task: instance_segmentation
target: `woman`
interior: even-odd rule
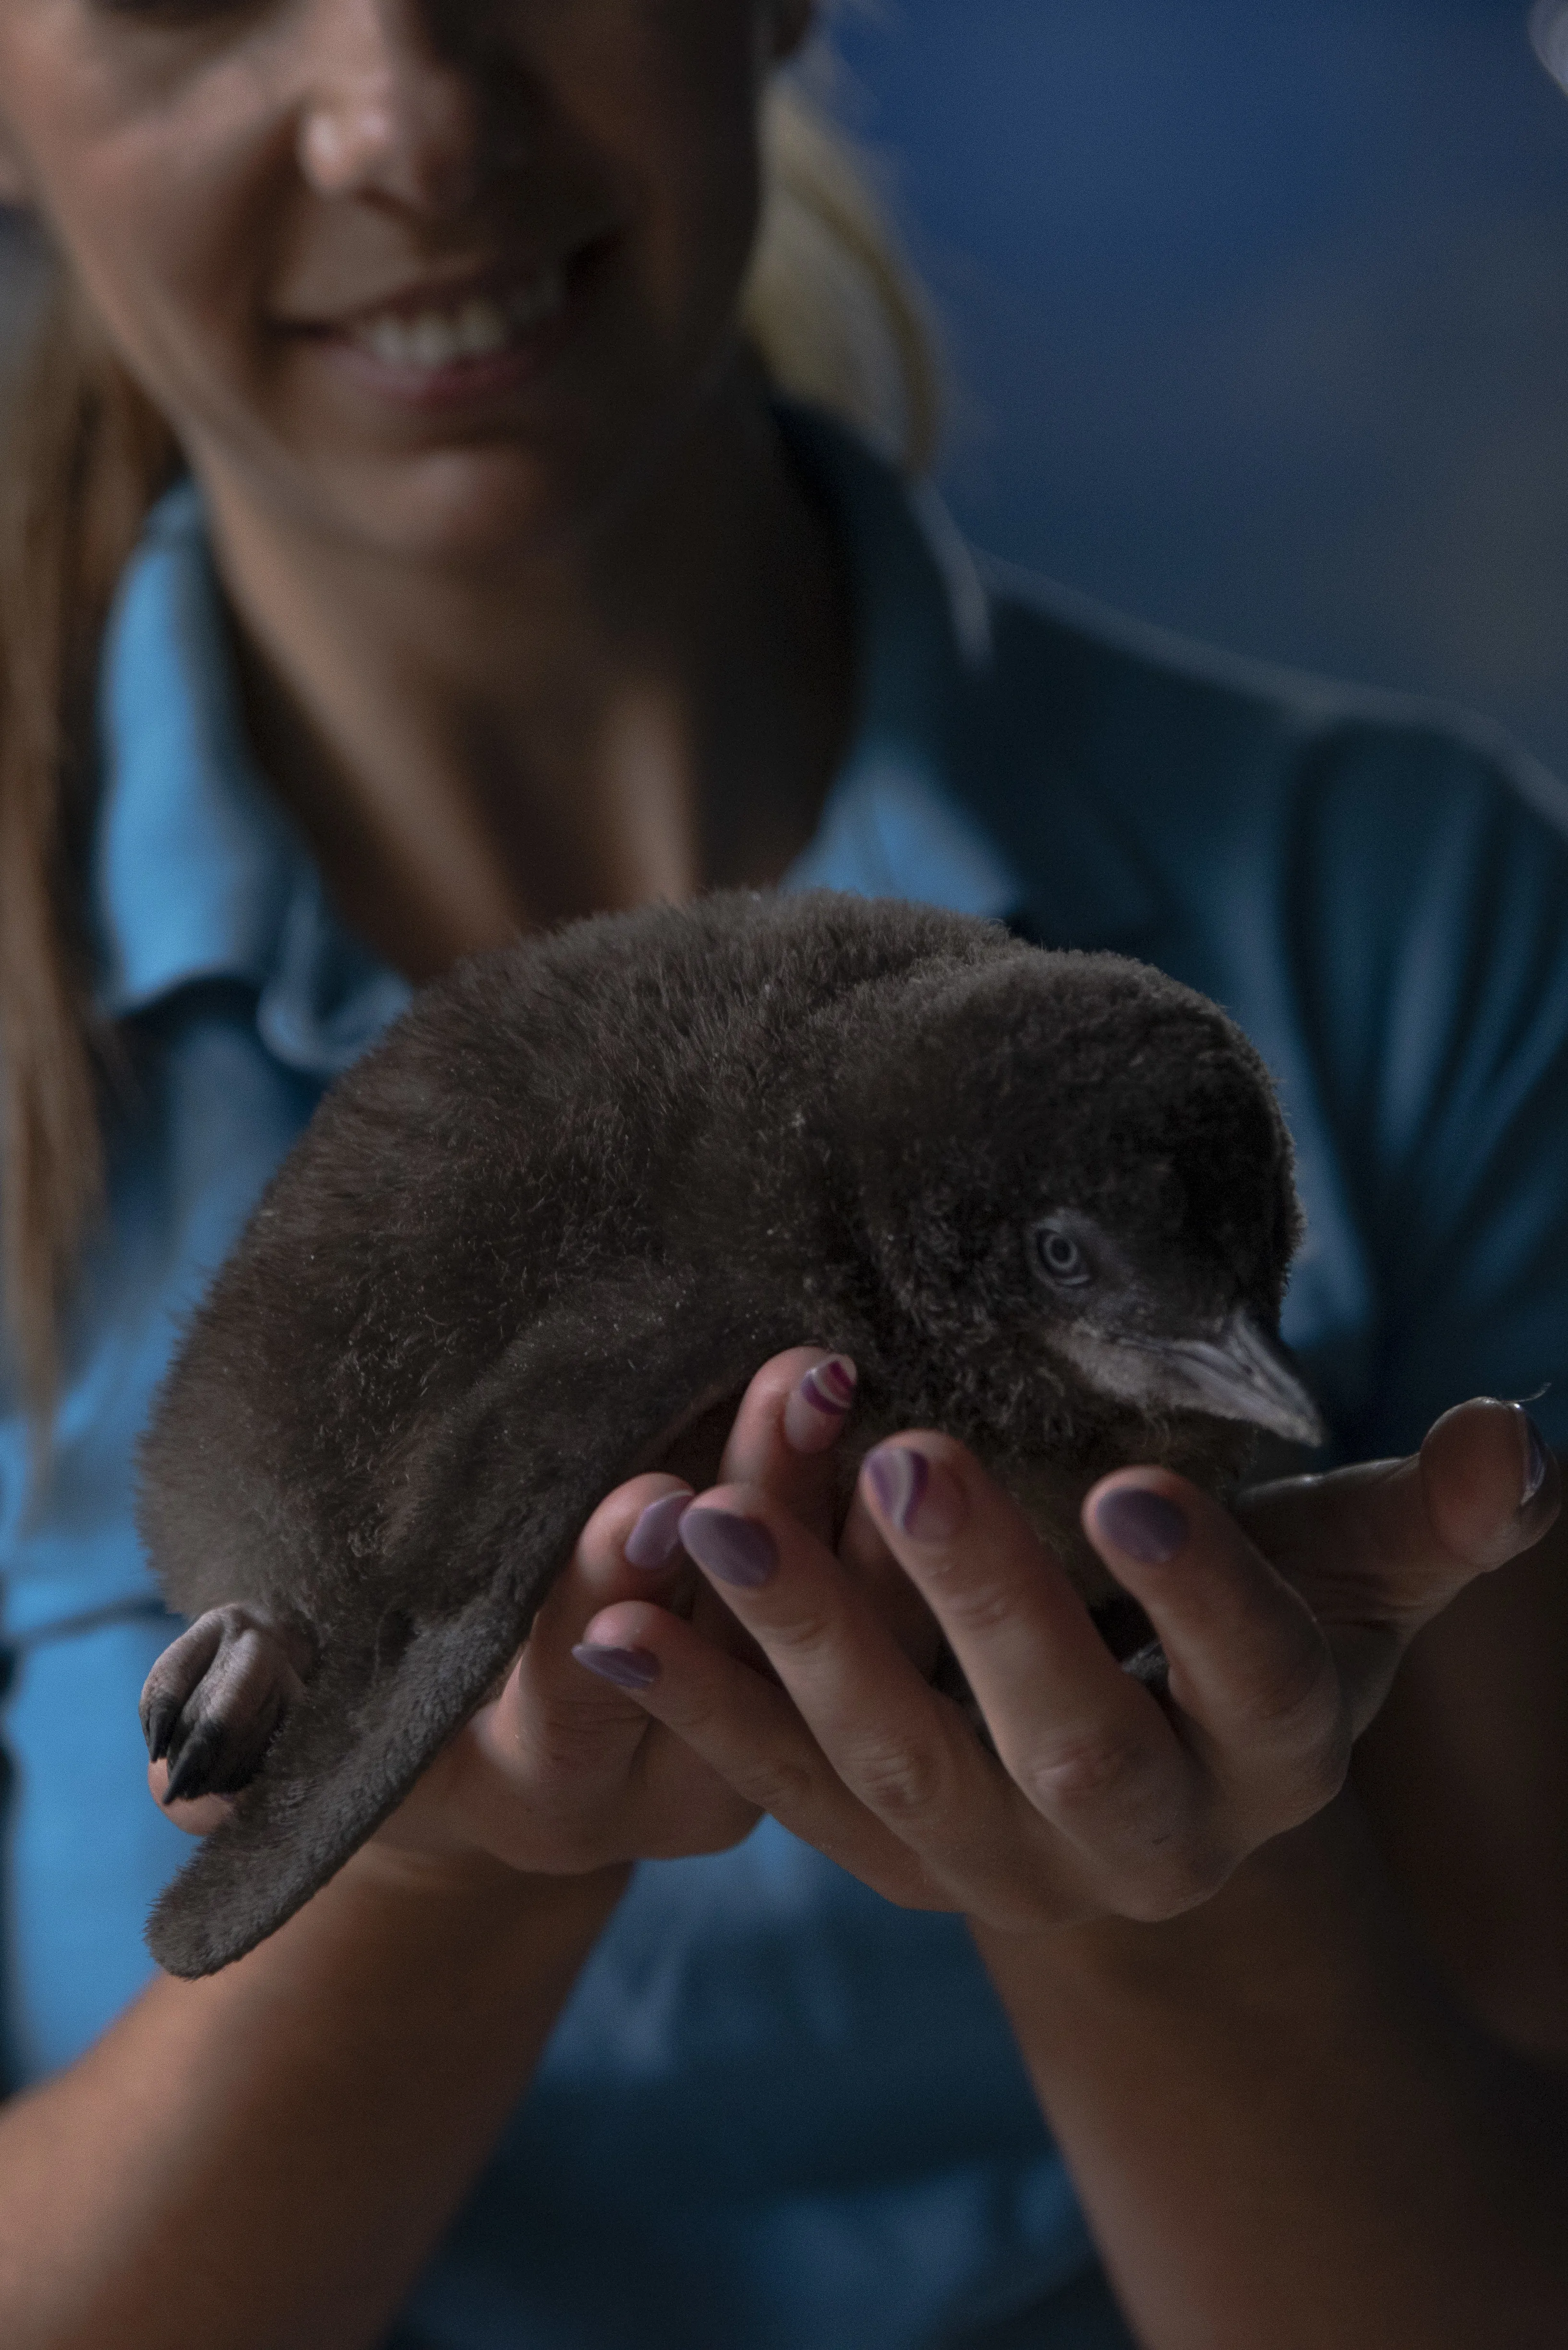
[[[669,1474],[607,1496],[513,1678],[389,1826],[286,1930],[214,1980],[142,1986],[134,1925],[173,1856],[166,1819],[127,1808],[135,1689],[165,1638],[130,1536],[130,1450],[174,1324],[325,1085],[427,973],[539,922],[718,881],[832,880],[1002,914],[1056,941],[1133,947],[1233,1003],[1284,1080],[1314,1230],[1291,1324],[1349,1450],[1403,1451],[1459,1395],[1535,1390],[1561,1367],[1568,854],[1519,763],[1351,701],[1224,671],[987,583],[928,504],[841,427],[769,398],[857,380],[919,439],[909,325],[847,186],[771,80],[807,32],[807,0],[0,0],[4,185],[48,223],[69,287],[9,458],[21,496],[6,571],[0,792],[7,1305],[15,1375],[4,1466],[11,1790],[7,2028],[18,2095],[0,2119],[0,2328],[9,2345],[503,2343],[1040,2345],[1126,2340],[1093,2247],[1147,2344],[1545,2342],[1562,2332],[1561,2101],[1522,2056],[1566,2043],[1555,1887],[1530,1846],[1563,1815],[1555,1467],[1521,1411],[1477,1405],[1441,1420],[1418,1459],[1261,1497],[1242,1530],[1168,1475],[1129,1470],[1089,1501],[1091,1538],[1158,1621],[1174,1661],[1168,1712],[1116,1671],[1012,1506],[940,1435],[897,1439],[831,1553],[823,1475],[849,1378],[807,1347],[759,1370],[707,1503],[698,1607],[679,1616]],[[1477,1574],[1539,1544],[1530,1564],[1465,1597],[1422,1641],[1356,1802],[1333,1798],[1401,1649]],[[965,1662],[1003,1762],[995,1764],[916,1670],[937,1621]],[[878,341],[831,292],[870,273],[893,306]],[[760,118],[772,108],[774,224],[753,255]],[[772,1655],[776,1690],[742,1661],[737,1625]],[[1428,1961],[1393,1883],[1422,1914],[1450,1978]]]

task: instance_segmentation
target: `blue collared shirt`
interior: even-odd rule
[[[821,421],[794,418],[794,450],[837,517],[855,583],[861,700],[853,747],[793,881],[901,895],[1013,920],[1047,943],[1110,947],[1154,961],[1231,1006],[1273,1067],[1295,1133],[1310,1232],[1284,1318],[1346,1452],[1407,1448],[1438,1409],[1475,1390],[1532,1396],[1549,1439],[1568,1443],[1568,802],[1510,746],[1425,712],[1199,654],[976,563],[940,509]],[[410,2340],[471,2350],[526,2341],[532,2350],[903,2350],[1008,2339],[1087,2341],[1082,2295],[1093,2248],[961,1923],[896,1911],[768,1822],[731,1855],[643,1866],[579,1981],[530,2094],[410,2308]],[[53,1482],[29,1509],[23,1426],[0,1399],[0,1593],[11,1650],[2,2006],[9,2079],[29,2080],[73,2060],[146,1978],[140,1928],[154,1893],[188,1848],[147,1800],[134,1699],[169,1631],[131,1526],[131,1451],[179,1325],[327,1085],[404,1003],[408,993],[338,923],[303,843],[269,795],[244,736],[199,502],[185,487],[156,511],[120,589],[103,658],[103,791],[93,879],[103,1003],[130,1040],[129,1080],[114,1118],[110,1209],[75,1313]]]

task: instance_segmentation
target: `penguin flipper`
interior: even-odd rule
[[[209,1975],[244,1955],[278,1929],[320,1888],[388,1816],[441,1746],[477,1707],[522,1642],[515,1594],[484,1590],[453,1616],[417,1626],[395,1668],[373,1681],[367,1696],[360,1659],[328,1653],[274,1736],[262,1772],[241,1794],[230,1817],[210,1834],[159,1899],[145,1937],[153,1958],[170,1974],[189,1978]]]
[[[628,1315],[620,1301],[614,1359],[584,1347],[580,1311],[567,1329],[531,1331],[472,1391],[407,1480],[411,1493],[378,1582],[387,1600],[377,1621],[321,1638],[319,1663],[275,1732],[259,1772],[156,1904],[146,1932],[150,1951],[169,1973],[189,1977],[211,1973],[242,1956],[285,1923],[389,1816],[443,1745],[487,1698],[524,1641],[539,1604],[569,1559],[583,1524],[607,1491],[657,1460],[674,1433],[718,1393],[732,1393],[789,1336],[742,1316],[717,1328],[713,1303],[677,1293],[645,1298],[643,1313]]]

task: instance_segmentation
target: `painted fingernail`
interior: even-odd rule
[[[590,1671],[627,1691],[643,1691],[652,1687],[660,1674],[658,1660],[650,1652],[639,1648],[626,1648],[586,1643],[574,1647],[571,1652],[576,1661]]]
[[[680,1521],[694,1496],[688,1487],[655,1501],[642,1511],[625,1542],[623,1555],[628,1565],[642,1570],[657,1570],[666,1565],[680,1547]]]
[[[1525,1465],[1521,1510],[1528,1509],[1540,1492],[1546,1480],[1549,1465],[1549,1454],[1543,1437],[1530,1413],[1521,1409],[1523,1430]]]
[[[680,1539],[692,1559],[723,1582],[742,1589],[758,1589],[771,1579],[778,1564],[776,1544],[767,1526],[727,1511],[699,1507],[688,1509],[680,1522]]]
[[[800,1383],[799,1392],[806,1401],[826,1414],[840,1418],[848,1410],[854,1400],[857,1384],[857,1368],[848,1357],[834,1356],[809,1370]]]
[[[1139,1563],[1153,1565],[1164,1565],[1179,1554],[1190,1539],[1190,1528],[1184,1512],[1167,1496],[1143,1488],[1117,1488],[1098,1501],[1094,1513],[1096,1528],[1116,1548]]]
[[[787,1440],[797,1450],[811,1452],[823,1451],[836,1438],[855,1399],[857,1376],[854,1363],[843,1356],[835,1356],[807,1371],[788,1397],[784,1413],[784,1430]]]
[[[905,1445],[883,1445],[867,1455],[863,1467],[878,1509],[895,1528],[921,1540],[942,1540],[958,1531],[967,1513],[963,1492],[957,1480],[947,1470],[935,1466],[915,1447]]]

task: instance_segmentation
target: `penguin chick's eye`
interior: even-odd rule
[[[1094,1269],[1084,1248],[1061,1222],[1051,1218],[1034,1227],[1032,1236],[1036,1263],[1053,1285],[1063,1289],[1083,1286],[1092,1279]]]

